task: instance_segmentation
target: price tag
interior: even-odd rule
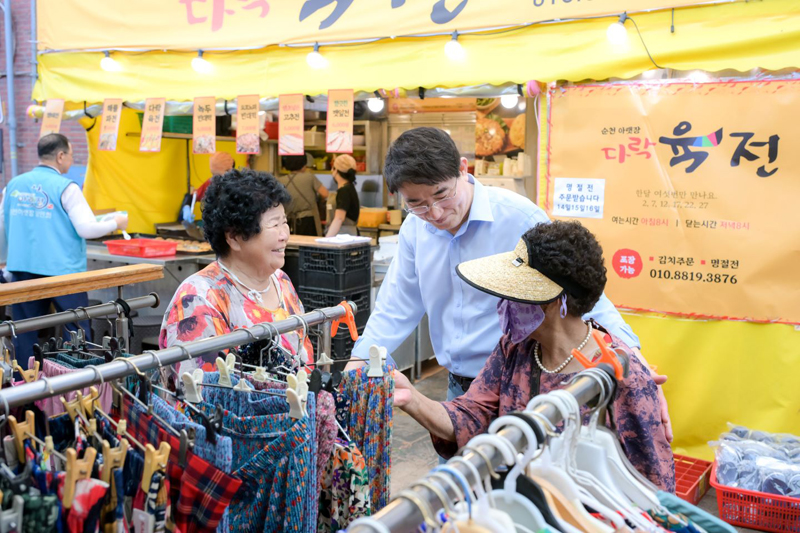
[[[161,143],[163,128],[163,121],[166,103],[164,98],[148,98],[145,102],[145,110],[143,118],[142,129],[140,143],[140,151],[145,152],[159,152],[161,149]]]
[[[216,150],[216,122],[215,97],[199,97],[194,99],[193,128],[193,154],[213,154]]]
[[[102,117],[101,122],[98,149],[102,151],[114,151],[116,150],[120,119],[122,108],[122,99],[105,99],[103,105]]]
[[[40,138],[51,133],[58,133],[60,130],[64,106],[64,99],[51,99],[46,102],[40,132]]]
[[[258,116],[259,106],[259,95],[246,95],[237,97],[237,125],[236,152],[240,154],[256,154],[260,153],[259,131],[259,120]]]
[[[304,96],[300,94],[279,95],[279,155],[304,155]]]
[[[326,151],[329,153],[353,153],[353,123],[354,93],[352,89],[344,90],[328,90],[328,97],[327,120],[326,143]]]

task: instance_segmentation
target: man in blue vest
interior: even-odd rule
[[[102,222],[97,221],[77,183],[65,176],[73,162],[72,148],[67,138],[60,134],[47,134],[40,139],[37,147],[40,164],[31,171],[13,178],[6,187],[0,207],[0,263],[6,258],[6,268],[12,275],[13,282],[82,272],[86,271],[86,238],[99,238],[113,231],[127,228],[127,216],[121,215]],[[88,296],[86,292],[12,305],[12,319],[17,320],[49,314],[51,302],[58,312],[88,305]],[[37,340],[37,331],[18,335],[14,342],[18,363],[25,369],[34,344]],[[78,324],[90,339],[90,330],[88,320]],[[78,329],[74,323],[68,329]]]

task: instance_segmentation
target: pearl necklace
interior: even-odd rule
[[[540,356],[541,352],[541,344],[537,341],[534,350],[534,358],[539,368],[544,372],[548,374],[556,374],[558,373],[569,364],[574,357],[572,354],[560,365],[556,368],[552,370],[545,368],[541,362]],[[578,352],[585,347],[591,337],[592,329],[591,323],[585,322],[588,327],[588,332],[585,338],[577,348]]]
[[[218,260],[218,263],[222,270],[229,274],[236,283],[238,283],[248,290],[247,294],[250,299],[259,303],[259,304],[263,304],[263,299],[262,294],[267,293],[270,289],[272,285],[270,279],[270,283],[266,289],[260,291],[252,288],[243,283],[233,272]]]

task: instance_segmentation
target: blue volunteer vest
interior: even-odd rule
[[[48,276],[62,275],[86,271],[86,242],[77,233],[61,203],[61,196],[67,186],[73,182],[50,167],[40,166],[29,172],[13,178],[7,186],[4,201],[5,232],[8,245],[7,270],[18,271]]]

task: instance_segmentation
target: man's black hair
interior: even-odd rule
[[[50,133],[39,139],[37,146],[38,156],[40,159],[44,159],[56,157],[59,152],[69,153],[70,149],[69,141],[66,136],[58,133]]]
[[[384,167],[384,175],[390,192],[396,193],[404,183],[410,183],[426,185],[434,185],[445,182],[459,176],[460,172],[460,154],[455,143],[447,133],[441,129],[429,127],[420,127],[404,132],[389,146]]]

